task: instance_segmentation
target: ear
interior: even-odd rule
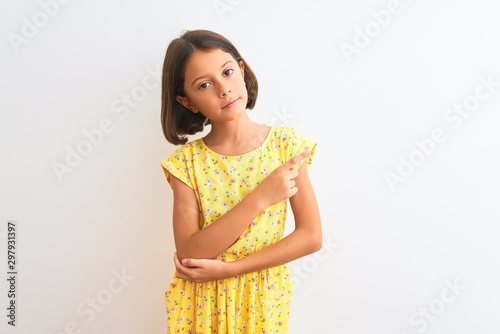
[[[240,59],[239,66],[242,74],[243,80],[244,78],[244,69],[245,71],[244,62],[241,60]]]
[[[190,110],[194,113],[197,113],[198,111],[190,102],[188,98],[186,97],[177,95],[175,98],[176,98],[176,100],[186,108]]]

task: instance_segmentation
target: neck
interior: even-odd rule
[[[265,125],[256,123],[252,121],[247,117],[232,121],[212,124],[212,128],[209,134],[203,138],[205,144],[213,150],[224,155],[240,155],[251,151],[262,145],[262,144],[269,134],[270,127]]]
[[[210,132],[205,136],[205,140],[207,140],[214,144],[229,143],[237,143],[247,139],[250,134],[254,133],[255,126],[258,126],[258,124],[254,122],[245,114],[245,115],[234,120],[228,122],[212,123]]]

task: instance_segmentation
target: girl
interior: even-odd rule
[[[233,45],[223,36],[207,30],[186,31],[168,45],[163,69],[161,122],[164,134],[169,143],[182,146],[161,162],[166,178],[173,191],[173,228],[176,250],[174,260],[176,269],[174,277],[165,294],[168,333],[288,333],[288,328],[293,277],[285,263],[320,250],[322,243],[321,221],[316,200],[307,172],[317,144],[302,137],[291,127],[268,126],[252,122],[245,111],[254,107],[257,98],[258,84],[254,73]],[[283,239],[288,199],[294,212],[295,230]],[[203,130],[209,123],[211,131],[202,138],[188,142],[187,136]]]

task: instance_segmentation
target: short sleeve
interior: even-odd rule
[[[292,158],[296,155],[301,153],[304,151],[308,150],[312,153],[308,157],[301,162],[296,165],[295,169],[297,169],[301,166],[304,161],[307,163],[307,169],[311,166],[315,153],[317,145],[315,141],[305,138],[297,131],[291,127],[285,127],[282,136],[282,143],[286,153],[286,162]]]
[[[186,147],[181,147],[172,153],[169,157],[162,160],[161,165],[165,176],[171,188],[172,187],[171,178],[172,175],[193,189],[194,187],[192,182],[191,173],[190,162],[192,161],[192,157],[190,157],[189,150],[186,149]]]

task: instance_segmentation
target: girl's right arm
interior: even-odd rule
[[[173,212],[173,227],[176,250],[180,261],[184,258],[194,258],[211,259],[220,254],[235,242],[257,215],[270,205],[287,199],[295,194],[298,189],[293,187],[295,183],[294,179],[299,172],[291,168],[308,156],[310,152],[305,151],[278,167],[269,175],[251,192],[228,212],[203,229],[199,228],[199,217],[200,213],[198,203],[194,191],[176,177],[172,177],[172,187],[174,195]]]
[[[252,200],[252,192],[229,211],[204,229],[200,229],[199,224],[199,217],[200,213],[198,203],[193,189],[189,187],[173,175],[171,180],[174,197],[173,210],[173,229],[176,249],[179,258],[214,258],[221,253],[237,240],[246,228],[263,209],[260,208],[257,201]]]

